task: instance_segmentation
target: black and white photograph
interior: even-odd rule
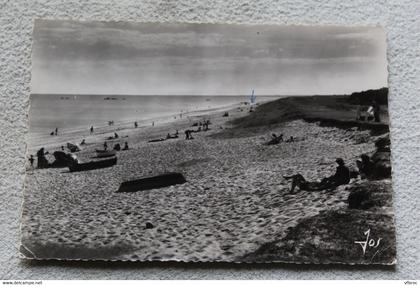
[[[26,259],[157,261],[324,264],[371,264],[392,265],[396,263],[396,254],[388,106],[388,83],[386,33],[380,26],[336,26],[106,22],[59,20],[36,20],[33,32],[29,132],[27,136],[26,173],[21,228],[20,255]]]

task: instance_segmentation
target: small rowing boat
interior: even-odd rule
[[[117,162],[117,156],[113,158],[104,160],[93,161],[85,163],[74,163],[68,166],[71,173],[72,172],[81,171],[85,171],[103,168],[110,167],[116,164]]]
[[[95,150],[98,158],[102,158],[114,156],[116,155],[116,151],[114,150],[101,150],[97,149]]]

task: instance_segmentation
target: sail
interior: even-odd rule
[[[256,96],[254,92],[254,88],[252,91],[252,93],[250,99],[250,101],[251,105],[255,104],[256,98]]]

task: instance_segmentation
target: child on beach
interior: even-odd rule
[[[29,162],[30,162],[31,168],[33,168],[34,160],[35,160],[33,156],[34,155],[30,155]]]
[[[128,144],[126,141],[122,150],[129,150]]]

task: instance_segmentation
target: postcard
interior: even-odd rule
[[[395,234],[392,201],[386,50],[386,34],[381,27],[306,26],[107,22],[86,22],[63,20],[36,20],[33,34],[32,71],[26,173],[20,247],[21,257],[29,259],[158,261],[261,263],[281,262],[292,263],[396,264]]]

